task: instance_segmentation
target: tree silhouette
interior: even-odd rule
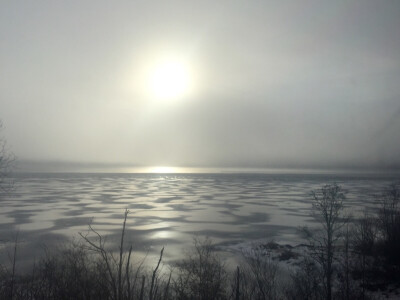
[[[334,259],[337,253],[337,244],[342,235],[341,230],[347,222],[347,218],[344,218],[343,211],[343,201],[345,197],[340,186],[335,183],[331,185],[324,185],[321,189],[311,192],[313,202],[312,205],[312,213],[315,219],[320,223],[321,227],[315,230],[311,230],[306,227],[303,229],[309,242],[310,254],[314,261],[321,267],[325,294],[325,298],[328,300],[332,300],[332,286],[334,271],[333,265]]]
[[[12,188],[13,184],[12,180],[9,177],[14,160],[14,156],[8,151],[7,152],[6,142],[4,138],[0,137],[0,194],[1,194],[8,191]],[[0,132],[3,128],[3,124],[0,120]]]

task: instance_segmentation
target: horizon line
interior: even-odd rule
[[[47,166],[41,167],[35,166],[19,168],[21,167],[14,168],[13,173],[24,174],[32,174],[36,173],[49,174],[122,174],[169,174],[173,175],[182,174],[328,174],[337,173],[356,174],[383,173],[400,174],[400,168],[352,167],[271,167],[180,167],[160,166],[138,167],[123,167],[107,165],[85,166],[71,166],[65,167]]]

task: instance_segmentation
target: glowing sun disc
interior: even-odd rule
[[[149,88],[151,93],[156,97],[162,99],[171,99],[178,98],[187,94],[190,88],[190,73],[186,65],[181,62],[172,60],[163,62],[155,66],[154,70],[151,72],[149,80]]]

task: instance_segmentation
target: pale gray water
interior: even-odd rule
[[[374,195],[378,194],[390,184],[400,180],[400,175],[312,174],[158,174],[20,174],[15,177],[15,192],[1,199],[0,226],[0,240],[13,240],[15,233],[19,230],[20,250],[19,256],[21,261],[28,260],[38,256],[44,244],[51,245],[62,242],[68,238],[78,237],[78,232],[84,232],[92,220],[93,227],[103,234],[107,235],[110,242],[116,241],[121,228],[123,214],[126,207],[131,211],[127,224],[127,241],[132,242],[136,251],[155,253],[166,245],[165,258],[170,259],[179,257],[182,249],[191,245],[193,235],[209,236],[220,246],[228,246],[260,239],[273,239],[278,241],[295,243],[299,241],[297,230],[298,226],[311,223],[309,191],[322,187],[324,184],[336,182],[342,186],[347,195],[346,208],[355,215],[367,208],[373,209],[377,201]]]

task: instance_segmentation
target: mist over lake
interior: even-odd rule
[[[136,253],[152,255],[158,253],[162,246],[166,247],[165,260],[172,260],[180,257],[183,249],[191,246],[194,235],[210,237],[219,248],[226,251],[232,251],[238,244],[272,240],[284,243],[294,244],[302,242],[297,229],[303,225],[312,225],[313,219],[310,215],[311,202],[310,191],[321,187],[325,184],[335,182],[343,187],[346,193],[345,208],[356,217],[366,209],[375,210],[378,199],[374,196],[379,194],[392,183],[400,180],[400,174],[358,174],[354,173],[318,174],[109,174],[55,173],[49,174],[15,174],[15,190],[3,199],[0,215],[0,234],[4,240],[13,241],[17,231],[20,245],[18,258],[20,263],[37,259],[45,245],[50,246],[63,243],[69,239],[78,238],[78,232],[85,233],[89,224],[100,233],[107,236],[107,242],[111,245],[117,242],[122,225],[124,209],[130,209],[127,224],[127,242],[132,243]]]
[[[353,0],[345,1],[180,1],[57,1],[0,1],[0,299],[79,299],[112,300],[199,299],[205,300],[316,299],[400,299],[400,17],[400,1]]]

